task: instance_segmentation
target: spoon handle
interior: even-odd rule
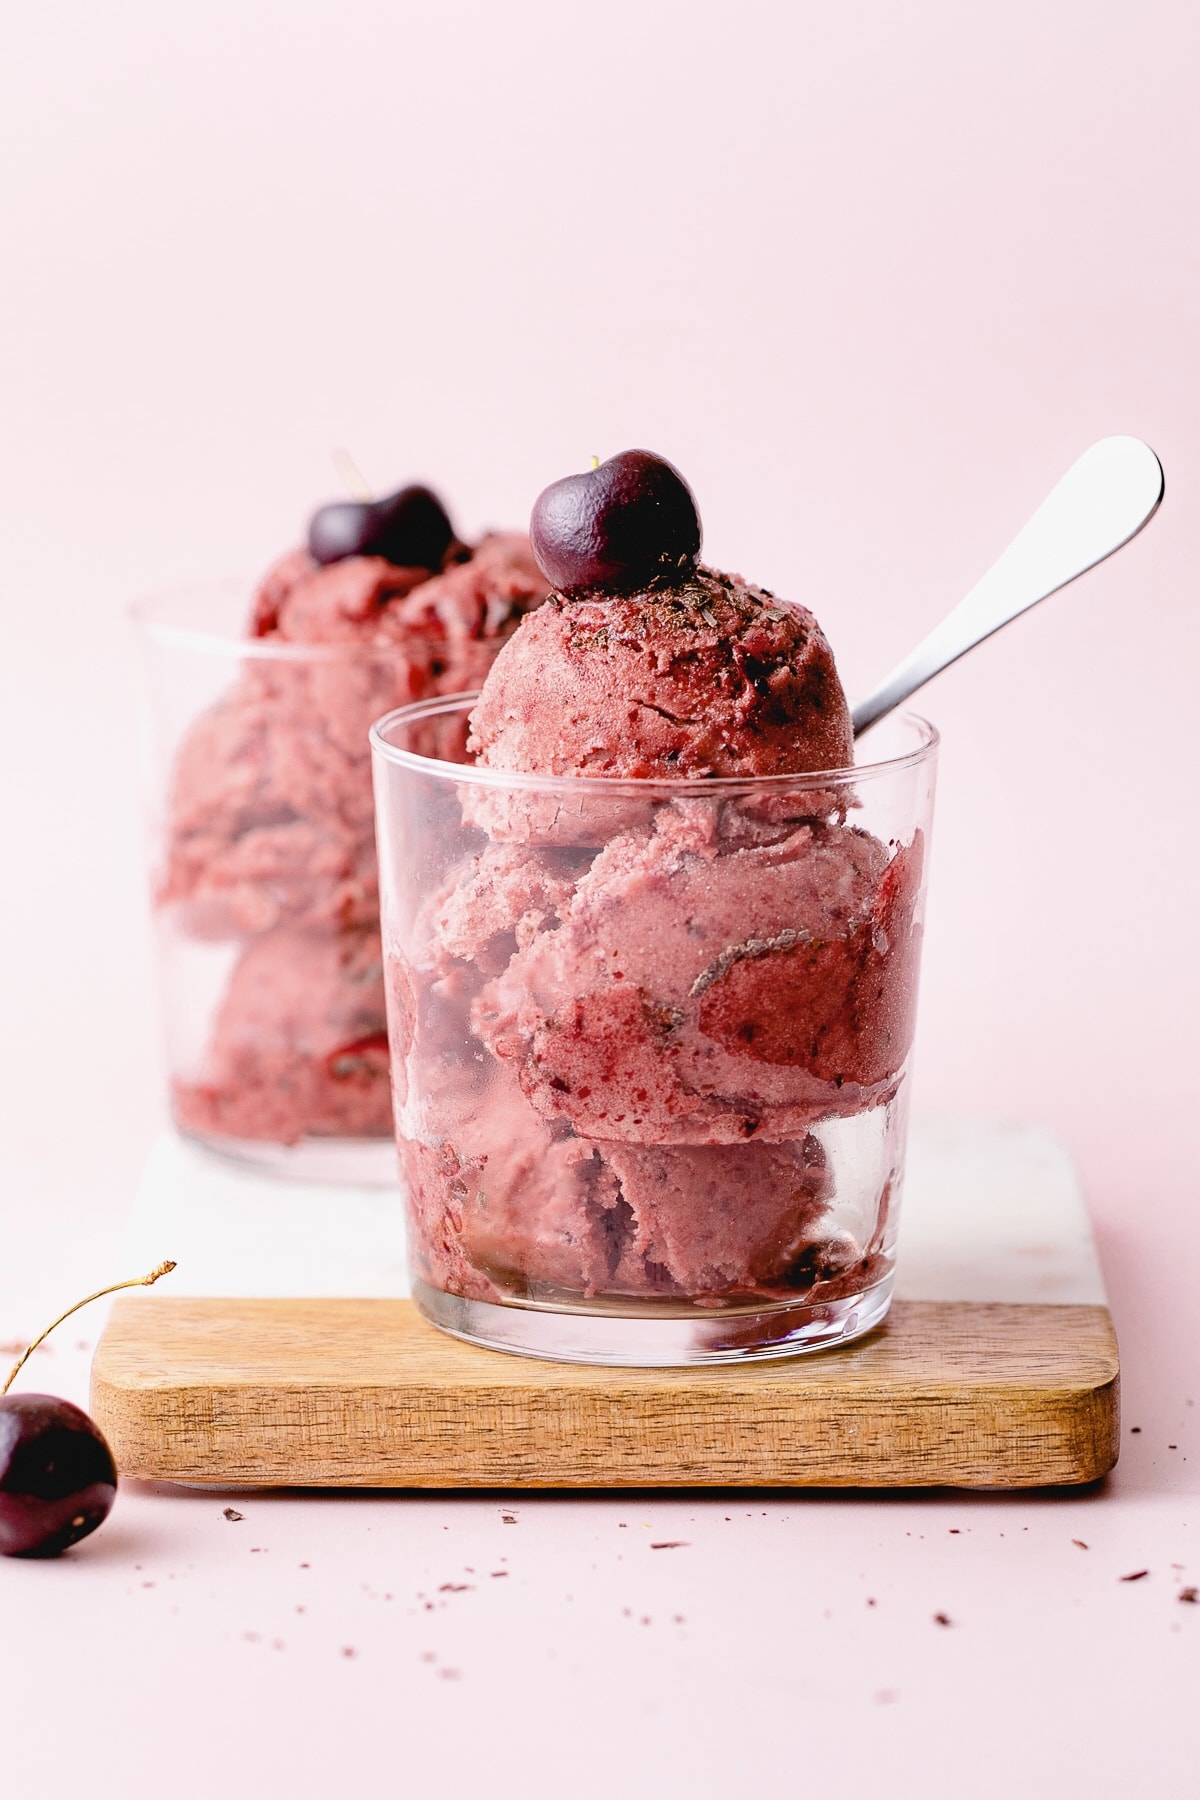
[[[1078,459],[983,578],[871,695],[854,707],[852,718],[855,735],[861,734],[951,663],[1015,618],[1100,563],[1131,540],[1153,516],[1164,494],[1164,475],[1158,458],[1148,446],[1134,437],[1116,436],[1098,441]]]

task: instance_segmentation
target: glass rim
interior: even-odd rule
[[[357,641],[311,643],[240,635],[237,630],[187,624],[159,615],[156,610],[216,592],[244,595],[247,618],[256,584],[230,576],[190,584],[141,597],[128,605],[125,615],[144,639],[155,644],[232,661],[316,663],[352,663],[393,660],[405,650],[404,644],[365,644]]]
[[[429,698],[394,709],[371,724],[369,737],[372,753],[394,766],[431,778],[493,789],[519,789],[523,791],[586,793],[595,795],[665,793],[675,798],[746,792],[794,792],[798,786],[850,786],[917,767],[933,758],[940,742],[939,730],[921,715],[905,709],[890,716],[916,729],[919,741],[913,749],[879,761],[826,770],[798,771],[772,775],[704,777],[624,777],[538,774],[480,765],[453,763],[407,750],[388,742],[385,733],[399,725],[409,725],[471,709],[479,697],[479,690]]]

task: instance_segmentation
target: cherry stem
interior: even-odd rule
[[[330,454],[337,472],[352,499],[360,503],[369,504],[374,500],[373,490],[363,473],[347,450],[338,446]]]
[[[0,1397],[7,1394],[21,1369],[32,1354],[58,1326],[75,1313],[96,1300],[127,1288],[150,1286],[175,1269],[177,1265],[174,1261],[166,1260],[145,1276],[120,1282],[101,1289],[76,1303],[52,1322],[41,1334],[28,1345],[12,1369],[0,1391]]]

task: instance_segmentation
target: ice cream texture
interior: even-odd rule
[[[853,759],[849,713],[829,647],[812,614],[734,576],[696,566],[679,585],[619,597],[590,594],[570,599],[557,595],[503,649],[472,716],[472,745],[479,761],[491,767],[534,773],[620,777],[750,777],[842,768]]]
[[[247,632],[253,643],[226,695],[194,720],[179,749],[168,806],[164,863],[156,897],[161,920],[174,944],[234,942],[240,950],[199,1061],[175,1074],[174,1109],[180,1126],[199,1135],[293,1143],[306,1136],[387,1137],[391,1128],[368,728],[376,717],[400,704],[481,684],[501,643],[548,590],[523,535],[496,532],[470,551],[454,543],[441,569],[399,566],[378,555],[351,555],[322,565],[304,548],[287,554],[268,572],[255,595]]]
[[[922,841],[888,844],[853,823],[853,785],[806,779],[853,763],[852,723],[830,649],[812,613],[740,578],[688,562],[632,591],[560,590],[526,619],[500,652],[472,714],[469,749],[479,767],[516,776],[514,784],[461,784],[463,816],[490,840],[449,868],[406,945],[388,944],[397,1121],[418,1273],[431,1285],[477,1299],[634,1299],[708,1306],[851,1292],[879,1276],[884,1218],[856,1239],[833,1223],[834,1182],[821,1129],[893,1104],[911,1040],[915,1004]],[[521,785],[520,777],[587,777],[574,798]]]

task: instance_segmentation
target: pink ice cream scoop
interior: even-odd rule
[[[293,1143],[304,1135],[366,1137],[378,1131],[380,1091],[387,1087],[388,1063],[383,981],[377,930],[369,926],[354,930],[297,930],[282,926],[250,938],[239,955],[216,1014],[200,1079],[176,1082],[173,1097],[178,1124],[197,1136]]]
[[[495,1300],[505,1294],[544,1300],[605,1295],[722,1301],[734,1293],[750,1297],[786,1285],[795,1271],[805,1281],[816,1244],[840,1262],[847,1258],[820,1228],[830,1189],[823,1148],[811,1133],[786,1143],[663,1149],[556,1135],[522,1113],[520,1095],[501,1080],[482,1098],[446,1091],[440,1117],[446,1134],[436,1144],[402,1134],[399,1147],[409,1198],[415,1264],[422,1280],[474,1298]]]
[[[514,1063],[527,1101],[545,1119],[567,1121],[583,1135],[624,1142],[704,1144],[793,1139],[822,1117],[852,1113],[879,1102],[904,1064],[913,1014],[914,904],[920,873],[919,852],[905,851],[890,863],[879,841],[843,825],[802,826],[778,844],[743,848],[691,842],[673,812],[664,810],[653,829],[617,837],[594,859],[555,925],[532,928],[503,971],[483,987],[471,1010],[474,1030],[496,1057]]]
[[[590,525],[582,547],[569,538],[570,511],[561,495],[547,513],[546,495],[535,509],[531,532],[546,567],[562,572],[571,562],[560,541],[557,555],[546,555],[548,536],[566,537],[590,583],[556,593],[502,649],[472,715],[469,748],[481,766],[521,773],[625,780],[773,776],[842,768],[854,760],[849,711],[828,643],[811,612],[739,577],[703,567],[688,555],[655,560],[661,525],[658,509],[634,518],[646,540],[639,559],[636,532],[619,538],[620,558],[605,558],[597,518],[611,530],[612,519],[585,484],[601,481],[609,464],[589,476],[567,479],[568,497]],[[534,792],[464,790],[466,815],[495,838],[519,842],[602,845],[613,833],[647,820],[652,809],[627,793],[606,795],[582,789],[571,807]],[[669,481],[659,474],[651,497],[661,501],[664,482],[674,495],[666,520],[676,544],[700,545],[699,525],[687,484],[671,469]],[[617,490],[627,505],[630,480],[626,469]],[[616,592],[594,583],[606,575],[619,584]],[[634,453],[634,474],[640,476],[645,453]],[[695,526],[689,534],[681,523],[689,507]]]
[[[646,778],[774,775],[844,767],[853,760],[850,716],[829,647],[812,613],[749,582],[700,565],[701,527],[692,492],[672,464],[635,450],[552,485],[536,501],[530,525],[534,554],[556,588],[548,608],[503,651],[472,718],[472,749],[484,765],[530,773]]]
[[[471,743],[478,761],[490,767],[532,773],[613,777],[750,777],[843,768],[854,760],[849,712],[830,649],[812,613],[736,577],[696,566],[675,586],[627,595],[555,596],[502,650],[473,715]]]
[[[166,856],[156,901],[166,930],[177,944],[226,941],[242,946],[204,1053],[174,1083],[176,1115],[183,1127],[198,1134],[293,1143],[306,1136],[387,1136],[391,1128],[368,728],[381,713],[411,701],[480,685],[501,644],[545,597],[548,585],[520,534],[494,533],[472,550],[460,545],[428,490],[406,490],[405,507],[335,507],[309,548],[288,553],[267,573],[255,597],[250,625],[253,647],[228,693],[194,721],[178,752],[169,807]],[[362,552],[334,554],[339,544],[358,543]]]

